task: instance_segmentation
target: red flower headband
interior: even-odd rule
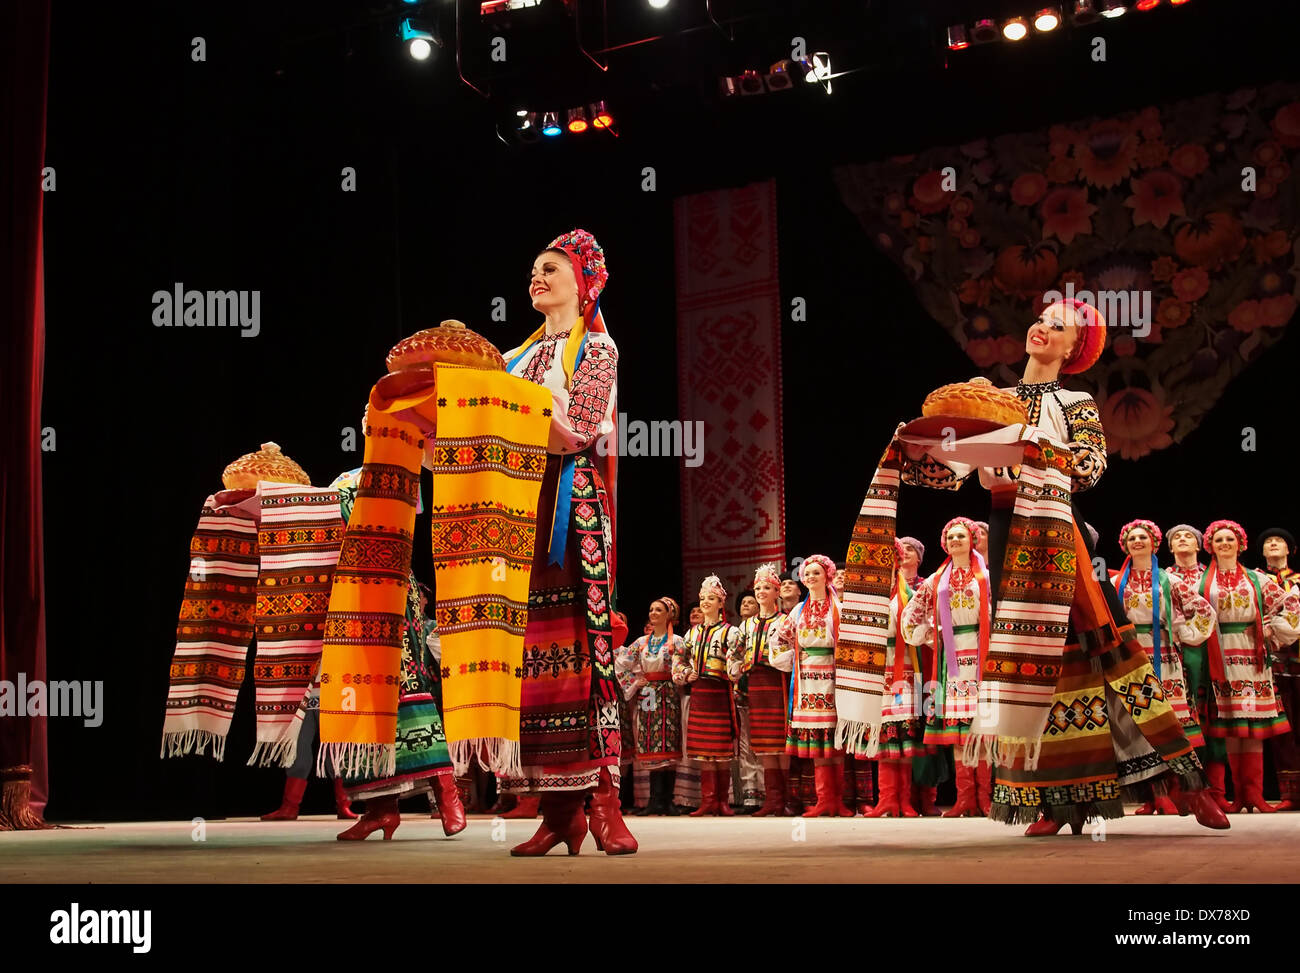
[[[554,239],[545,249],[562,251],[570,257],[578,287],[580,311],[585,314],[589,306],[596,302],[608,279],[604,251],[591,233],[581,229],[575,229]]]
[[[1206,551],[1212,553],[1212,538],[1216,531],[1224,529],[1229,529],[1235,534],[1238,540],[1240,550],[1244,552],[1247,548],[1247,536],[1243,527],[1234,521],[1223,519],[1212,522],[1203,532],[1203,546]]]
[[[815,554],[806,558],[800,566],[799,573],[800,581],[806,589],[810,587],[804,576],[807,567],[811,564],[815,564],[821,567],[825,573],[828,585],[833,586],[837,574],[837,570],[833,562],[825,555]]]
[[[1119,533],[1119,542],[1122,550],[1127,554],[1126,539],[1129,531],[1136,527],[1146,530],[1152,537],[1152,549],[1158,548],[1163,538],[1163,534],[1158,526],[1151,521],[1143,519],[1135,519],[1122,527]]]
[[[968,518],[959,516],[952,519],[944,526],[940,536],[941,547],[946,554],[948,553],[947,540],[947,534],[952,527],[958,525],[964,526],[969,532],[972,549],[975,545],[980,531],[976,523]]]

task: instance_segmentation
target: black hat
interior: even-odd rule
[[[1257,544],[1262,551],[1262,545],[1265,540],[1271,537],[1279,537],[1287,544],[1289,553],[1293,554],[1297,552],[1296,542],[1294,537],[1288,530],[1281,528],[1269,528],[1261,533],[1256,540]]]

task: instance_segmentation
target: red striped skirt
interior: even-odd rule
[[[750,746],[755,755],[777,755],[785,753],[787,728],[786,723],[786,691],[783,673],[767,665],[756,665],[748,674],[748,689],[750,720]]]
[[[702,676],[692,685],[686,735],[686,751],[689,758],[710,760],[730,760],[735,754],[738,730],[730,683],[726,680]]]

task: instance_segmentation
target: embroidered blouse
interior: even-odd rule
[[[571,454],[589,449],[599,436],[614,433],[618,351],[608,333],[592,331],[587,334],[585,347],[567,389],[563,357],[570,331],[539,338],[515,364],[510,373],[547,388],[552,393],[553,410],[549,452]]]
[[[763,617],[756,615],[744,620],[739,627],[740,637],[736,652],[728,658],[728,674],[734,681],[758,665],[763,665],[785,672],[792,671],[793,649],[779,644],[779,632],[786,619],[785,613],[779,611],[770,616]]]
[[[670,675],[686,651],[686,643],[680,635],[666,633],[662,636],[643,635],[623,650],[620,664],[616,667],[618,680],[626,698],[630,700],[638,692],[635,682],[638,677],[649,674],[666,673]]]

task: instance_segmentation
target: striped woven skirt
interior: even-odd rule
[[[649,684],[629,702],[635,743],[635,761],[638,766],[645,766],[649,769],[660,769],[671,765],[682,758],[682,716],[678,690],[666,671],[646,674]]]
[[[1251,633],[1253,622],[1220,622],[1218,626],[1224,679],[1210,679],[1215,705],[1215,713],[1205,730],[1208,735],[1218,738],[1251,739],[1266,739],[1291,732],[1286,712],[1278,705],[1271,667],[1257,668],[1254,662],[1255,649]]]
[[[594,657],[594,626],[588,610],[592,593],[605,604],[604,488],[595,469],[583,462],[575,473],[570,532],[562,565],[551,565],[546,530],[539,528],[529,585],[529,612],[524,641],[520,734],[523,777],[500,777],[501,788],[509,792],[585,790],[596,787],[602,769],[607,769],[614,784],[620,781],[621,730],[617,687],[613,680],[612,652],[604,667]],[[560,457],[550,455],[538,502],[538,511],[555,510],[560,470]],[[609,636],[604,634],[604,647],[608,652]],[[602,621],[607,631],[607,612]]]
[[[738,731],[738,725],[729,680],[702,676],[692,684],[686,736],[687,756],[693,759],[729,761],[735,756]]]
[[[1023,752],[1009,765],[997,766],[991,817],[1007,823],[1032,823],[1040,813],[1059,823],[1082,823],[1094,817],[1117,818],[1124,815],[1121,795],[1137,801],[1166,790],[1165,773],[1173,772],[1187,791],[1205,788],[1205,776],[1146,654],[1111,585],[1101,584],[1087,568],[1095,553],[1075,514],[1075,531],[1084,548],[1077,561],[1086,568],[1076,574],[1069,633],[1035,771],[1025,770]]]
[[[748,674],[749,720],[749,744],[756,756],[785,754],[787,740],[785,675],[781,672],[767,665],[756,665]]]

